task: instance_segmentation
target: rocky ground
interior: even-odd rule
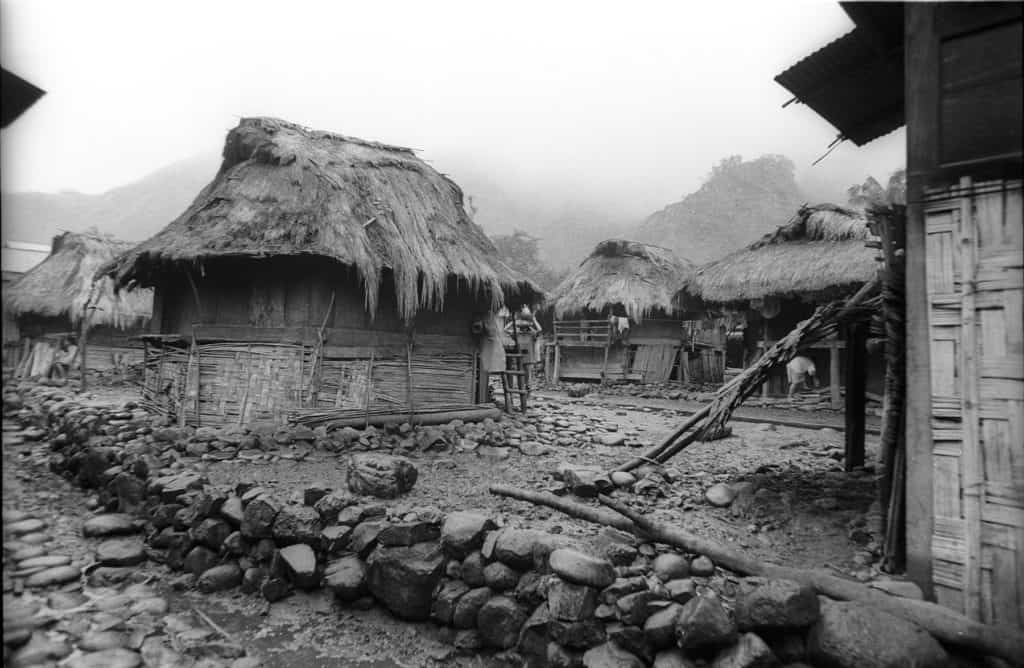
[[[45,440],[46,429],[6,420],[22,410],[5,412],[3,457],[5,665],[46,665],[61,660],[72,666],[358,666],[474,664],[483,660],[454,652],[450,634],[430,623],[399,623],[373,602],[339,607],[328,591],[295,592],[279,601],[237,591],[199,593],[194,575],[183,576],[156,561],[137,533],[138,523],[115,529],[115,536],[84,535],[97,509],[110,506],[111,496],[83,490],[51,472],[54,444]],[[403,454],[419,469],[416,483],[405,496],[381,504],[389,517],[471,510],[486,513],[501,525],[530,527],[584,541],[598,539],[601,529],[554,512],[490,495],[486,487],[493,482],[560,493],[583,492],[588,466],[607,471],[671,432],[686,412],[657,402],[611,405],[597,397],[574,399],[555,393],[536,399],[529,412],[480,425],[450,425],[433,429],[345,430],[330,433],[302,428],[259,431],[161,428],[148,431],[148,441],[163,442],[175,460],[168,471],[196,473],[216,488],[257,487],[276,497],[301,502],[307,489],[345,489],[351,453],[370,451]],[[841,434],[830,428],[801,429],[764,422],[735,422],[731,438],[691,446],[666,468],[641,470],[633,479],[617,479],[616,497],[634,508],[715,540],[740,546],[751,556],[791,566],[826,567],[864,581],[887,579],[874,568],[878,516],[871,511],[874,485],[871,467],[845,474],[840,464]],[[132,397],[124,387],[100,387],[73,402],[110,407]],[[650,545],[640,545],[640,559],[655,556]],[[127,423],[142,414],[130,408],[120,422]],[[56,388],[53,395],[72,396],[66,388]],[[111,484],[118,472],[103,471]]]

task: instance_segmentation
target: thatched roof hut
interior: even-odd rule
[[[621,239],[602,241],[589,256],[553,292],[550,298],[556,318],[587,311],[600,313],[621,306],[626,316],[637,323],[653,312],[673,313],[673,297],[692,276],[695,266],[690,261],[676,256],[667,248]]]
[[[146,289],[134,289],[115,292],[113,281],[108,277],[98,277],[98,270],[131,248],[131,243],[116,240],[93,231],[81,233],[67,232],[54,238],[51,255],[5,288],[5,308],[13,317],[66,318],[70,325],[78,327],[91,292],[95,289],[96,295],[92,303],[90,325],[126,329],[148,320],[152,313],[153,291]]]
[[[472,292],[488,300],[495,311],[506,303],[514,307],[540,300],[540,288],[502,263],[493,244],[465,212],[460,187],[418,158],[412,150],[310,129],[274,118],[246,118],[227,134],[220,171],[185,212],[155,236],[133,249],[106,269],[121,284],[155,285],[159,275],[175,267],[198,266],[215,259],[311,256],[327,258],[354,269],[363,285],[367,310],[374,314],[385,271],[393,276],[399,314],[408,320],[421,308],[441,310],[452,278],[463,292]]]
[[[874,277],[878,269],[875,251],[866,247],[865,242],[872,236],[862,215],[854,211],[829,204],[802,207],[791,221],[747,247],[734,252],[697,270],[686,290],[708,303],[735,303],[772,297],[783,298],[798,296],[834,295],[854,290]]]

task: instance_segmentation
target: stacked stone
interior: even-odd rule
[[[747,578],[734,594],[707,557],[688,558],[672,553],[659,554],[618,531],[605,530],[589,549],[571,537],[525,528],[501,527],[485,514],[461,511],[446,515],[429,507],[400,512],[377,499],[398,497],[416,482],[415,468],[404,458],[372,453],[353,454],[347,491],[308,487],[299,502],[277,498],[272,491],[243,483],[231,489],[213,488],[203,476],[188,471],[187,446],[214,434],[153,425],[135,405],[109,409],[80,404],[55,388],[36,388],[20,396],[5,394],[5,415],[51,436],[51,469],[85,486],[98,488],[101,505],[111,512],[91,519],[84,532],[121,526],[132,533],[145,525],[146,545],[141,551],[121,542],[99,551],[105,564],[91,573],[112,579],[145,557],[189,573],[197,588],[208,593],[237,587],[275,602],[295,589],[329,588],[341,603],[361,608],[380,603],[398,618],[433,621],[448,629],[456,651],[495,651],[508,661],[540,666],[689,666],[701,663],[722,668],[814,664],[841,666],[940,665],[947,657],[932,636],[903,620],[853,603],[821,602],[813,590],[794,582]],[[33,526],[15,528],[30,533]]]

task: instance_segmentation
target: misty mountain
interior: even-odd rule
[[[3,239],[49,244],[53,236],[64,231],[81,231],[94,226],[100,231],[128,241],[141,241],[156,233],[184,211],[201,189],[211,180],[219,166],[219,156],[203,155],[177,162],[155,171],[135,182],[98,194],[87,194],[71,191],[52,193],[2,193]]]
[[[594,248],[599,242],[617,236],[628,235],[637,218],[611,209],[599,202],[584,202],[582,197],[566,194],[558,184],[525,184],[512,179],[500,185],[486,175],[484,170],[463,160],[450,160],[453,169],[449,176],[458,183],[464,192],[467,211],[489,236],[510,235],[520,230],[538,239],[539,256],[543,263],[558,272],[576,267]]]
[[[716,165],[703,185],[695,192],[653,214],[642,222],[636,234],[637,240],[668,247],[682,257],[700,264],[716,259],[755,240],[762,235],[787,222],[805,200],[795,179],[793,163],[785,156],[767,155],[745,163],[739,155],[727,158]]]

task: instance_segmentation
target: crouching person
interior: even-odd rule
[[[793,396],[798,386],[811,387],[817,388],[818,384],[816,376],[816,369],[812,360],[805,356],[796,356],[788,363],[786,367],[789,384],[788,399],[792,401]]]

